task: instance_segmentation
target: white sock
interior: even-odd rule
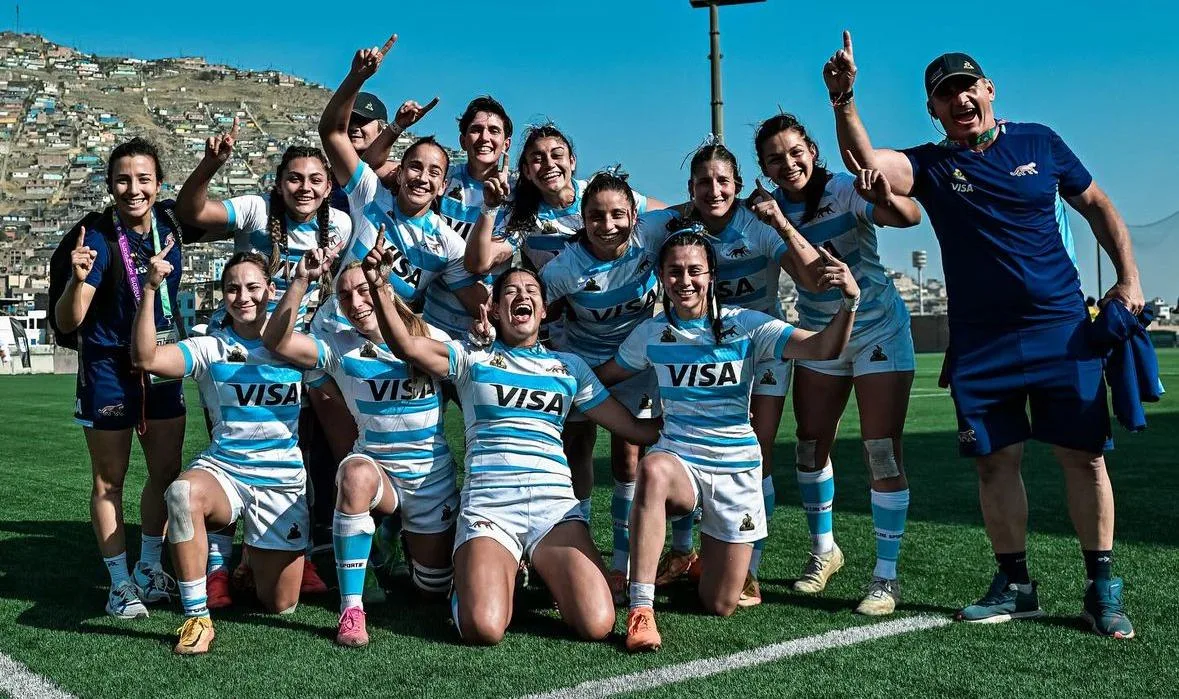
[[[141,550],[140,563],[153,567],[161,565],[162,554],[164,546],[164,536],[151,536],[144,533],[141,537]]]
[[[654,583],[645,583],[631,582],[629,586],[630,609],[641,607],[653,607],[653,603],[655,591],[655,587]]]
[[[127,562],[126,551],[115,556],[103,559],[109,574],[112,588],[130,579]]]

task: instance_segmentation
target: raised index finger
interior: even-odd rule
[[[84,239],[85,239],[86,230],[84,226],[80,226],[80,230],[76,242],[75,249],[80,249],[85,247]]]
[[[239,133],[239,118],[235,115],[233,120],[231,129],[228,135],[230,138],[236,140]]]
[[[825,248],[821,246],[815,246],[816,251],[822,259],[825,265],[830,265],[837,262],[836,258]]]
[[[855,157],[853,152],[849,149],[845,151],[845,152],[851,165],[857,172],[864,169],[858,162]]]
[[[380,53],[383,57],[391,49],[397,40],[398,36],[396,33],[393,33],[381,48]]]
[[[502,155],[500,167],[500,172],[505,173],[509,170],[509,155],[506,150]]]
[[[852,38],[849,30],[844,30],[843,35],[843,47],[849,56],[853,54]]]
[[[175,242],[173,238],[169,238],[167,243],[162,250],[151,258],[154,260],[160,260],[164,259],[173,247]]]
[[[421,119],[439,103],[439,97],[435,96],[432,100],[423,107],[421,107],[419,112],[418,119]]]
[[[760,180],[760,177],[756,177],[755,182],[756,190],[759,192],[768,196],[771,196],[768,190],[766,190]]]

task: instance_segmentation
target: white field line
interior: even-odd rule
[[[641,691],[679,682],[706,677],[731,670],[773,662],[786,658],[912,632],[942,627],[951,624],[950,618],[922,615],[827,632],[720,657],[693,661],[580,684],[546,693],[530,695],[522,699],[579,699],[611,696],[616,694]]]
[[[0,652],[0,692],[17,699],[75,699],[73,695],[67,693],[45,678],[29,670],[26,666]]]

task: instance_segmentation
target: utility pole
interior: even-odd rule
[[[711,117],[711,131],[719,143],[724,143],[723,106],[721,68],[721,61],[723,57],[720,49],[719,6],[724,5],[749,4],[756,2],[762,2],[766,0],[690,0],[690,5],[694,8],[708,8],[709,16],[710,54],[709,52],[711,93],[710,103]]]

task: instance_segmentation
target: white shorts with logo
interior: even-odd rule
[[[653,368],[648,368],[613,386],[608,389],[611,395],[622,404],[637,418],[653,418],[662,415],[657,376]],[[583,422],[589,419],[579,410],[573,407],[567,418],[567,422]]]
[[[670,455],[680,464],[692,485],[695,496],[695,506],[701,508],[702,514],[699,526],[700,532],[724,543],[752,543],[766,537],[768,533],[762,489],[762,468],[732,472],[719,473],[703,470],[681,458],[676,454],[657,445],[650,451],[659,451]]]
[[[459,496],[453,471],[441,471],[415,480],[392,476],[390,469],[371,455],[355,452],[348,455],[340,464],[355,459],[365,461],[384,474],[392,485],[396,500],[396,508],[401,513],[402,527],[406,532],[418,534],[435,534],[447,531],[453,526],[459,507]],[[369,506],[370,510],[376,507],[384,495],[384,479],[378,479],[378,488]],[[341,470],[337,470],[336,485],[339,489]]]
[[[480,537],[489,537],[500,543],[518,560],[531,557],[537,545],[559,524],[569,521],[586,522],[570,484],[558,485],[552,484],[553,476],[545,474],[530,474],[519,477],[519,485],[515,487],[470,488],[468,483],[461,493],[461,506],[455,538],[455,552],[467,542]]]
[[[215,478],[227,497],[231,510],[230,524],[241,518],[244,523],[243,540],[245,544],[259,549],[289,551],[303,551],[307,546],[310,529],[309,509],[305,485],[289,488],[248,485],[229,473],[213,462],[199,457],[193,464],[192,468],[208,472]]]
[[[846,347],[839,357],[833,360],[818,361],[812,360],[798,360],[799,366],[827,375],[855,377],[877,373],[914,371],[915,367],[915,355],[908,315],[901,323],[890,319],[884,320],[852,335]]]
[[[792,366],[792,362],[776,358],[760,361],[755,366],[754,382],[752,392],[753,396],[768,396],[783,397],[787,395],[790,385]]]

